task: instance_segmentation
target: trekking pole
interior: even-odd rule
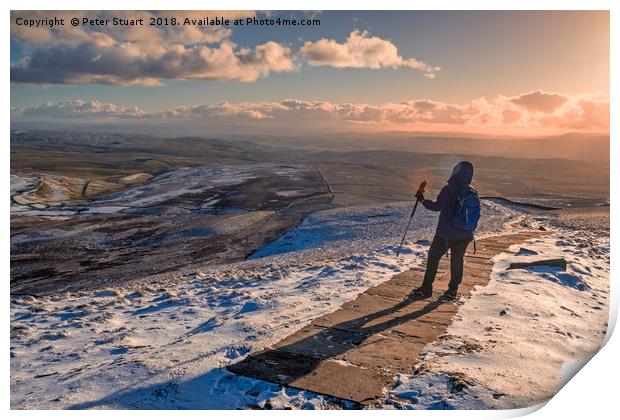
[[[420,201],[419,199],[416,199],[414,206],[409,219],[404,233],[397,252],[396,256],[398,257],[402,249],[402,245],[403,245],[409,228],[414,215]],[[419,192],[424,193],[427,182],[428,181],[423,181],[420,185],[418,191]]]

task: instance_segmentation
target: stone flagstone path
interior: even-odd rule
[[[435,292],[432,297],[425,299],[413,299],[409,295],[412,290],[421,285],[425,267],[414,268],[396,275],[388,281],[369,289],[334,312],[315,319],[311,323],[267,349],[250,355],[243,360],[227,368],[234,373],[349,400],[367,405],[384,396],[385,387],[390,384],[398,373],[410,373],[424,347],[445,333],[458,309],[457,301],[447,301],[439,299],[449,280],[449,266],[447,257],[442,259],[434,286]],[[485,286],[489,281],[492,268],[491,257],[507,250],[509,246],[540,236],[541,232],[528,231],[519,233],[492,237],[477,241],[477,255],[466,255],[463,281],[458,291],[465,296],[475,286]],[[474,252],[471,244],[468,250]]]

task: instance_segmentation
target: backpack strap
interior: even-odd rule
[[[476,239],[474,235],[473,239],[474,251],[474,255],[475,255],[477,250],[476,247]]]

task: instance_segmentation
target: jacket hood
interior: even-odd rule
[[[474,171],[473,164],[468,161],[461,161],[455,166],[451,175],[448,181],[449,185],[453,183],[461,185],[469,185],[472,180]]]

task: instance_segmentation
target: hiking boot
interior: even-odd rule
[[[425,289],[420,287],[416,289],[411,292],[410,296],[417,298],[427,298],[431,296],[432,296],[432,290]]]
[[[442,294],[441,298],[445,300],[454,300],[457,298],[457,294],[458,295],[456,290],[452,290],[448,289]]]

